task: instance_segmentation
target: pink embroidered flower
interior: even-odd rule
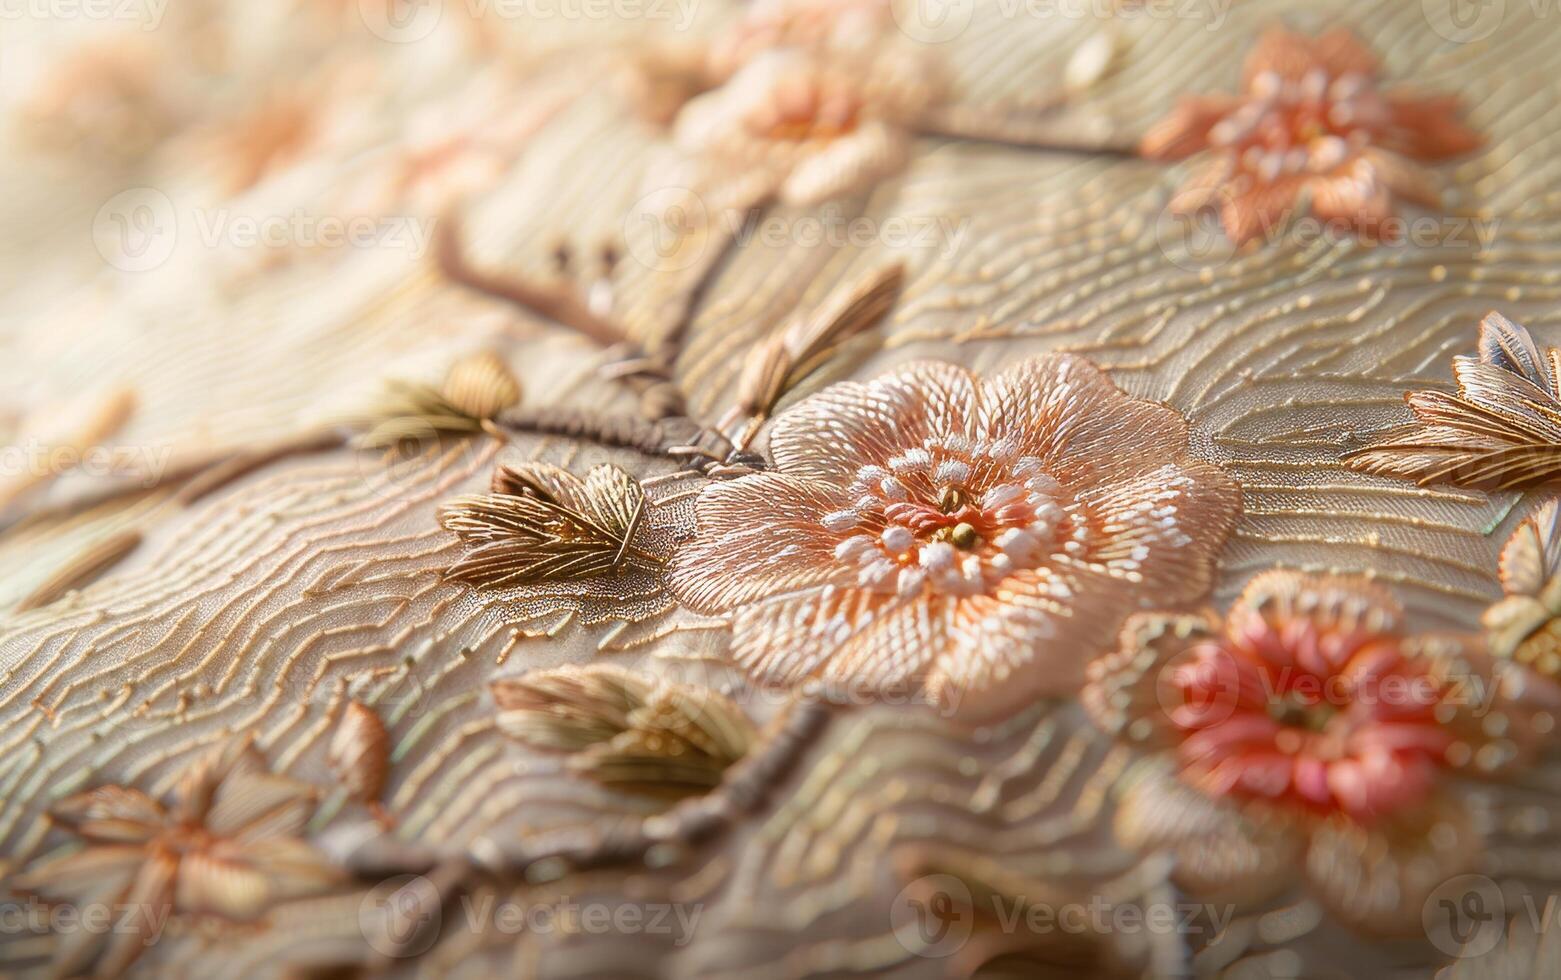
[[[689,101],[677,118],[673,135],[678,148],[693,162],[696,173],[688,179],[704,185],[719,179],[753,185],[752,196],[776,195],[783,202],[807,206],[858,189],[899,170],[908,158],[915,120],[934,99],[934,91],[924,72],[918,77],[901,58],[886,50],[869,61],[834,64],[799,50],[777,50],[756,57],[723,86]]]
[[[1440,202],[1435,177],[1412,161],[1443,161],[1479,147],[1482,138],[1456,118],[1457,98],[1450,96],[1414,96],[1379,90],[1377,59],[1349,32],[1338,28],[1313,39],[1277,27],[1264,34],[1245,62],[1242,96],[1208,95],[1184,99],[1171,115],[1151,129],[1142,140],[1141,153],[1155,159],[1178,159],[1208,150],[1214,158],[1173,197],[1172,207],[1183,214],[1217,206],[1228,237],[1239,244],[1282,225],[1289,214],[1309,204],[1317,218],[1349,224],[1363,237],[1382,236],[1382,223],[1392,215],[1396,195],[1433,207]]]
[[[1406,634],[1403,609],[1385,591],[1364,580],[1275,571],[1255,578],[1223,619],[1213,614],[1146,613],[1132,616],[1122,628],[1118,650],[1092,663],[1082,700],[1099,726],[1160,751],[1125,791],[1117,829],[1131,844],[1175,850],[1185,886],[1204,891],[1277,891],[1293,877],[1283,869],[1300,866],[1312,887],[1337,913],[1366,928],[1392,931],[1417,922],[1422,900],[1447,877],[1474,867],[1482,841],[1455,788],[1459,777],[1498,777],[1516,769],[1553,725],[1561,700],[1554,685],[1518,667],[1495,663],[1475,634]]]
[[[877,692],[921,686],[933,703],[974,716],[998,716],[1040,697],[1076,691],[1087,660],[1128,612],[1171,595],[1190,600],[1207,590],[1216,554],[1235,520],[1240,492],[1217,467],[1187,458],[1186,422],[1168,408],[1129,397],[1081,357],[1050,355],[1029,360],[985,381],[954,365],[928,362],[902,367],[868,383],[839,383],[777,417],[768,439],[776,470],[709,485],[698,498],[696,537],[674,555],[669,582],[685,603],[705,613],[731,614],[734,658],[766,682],[793,686],[811,678]]]

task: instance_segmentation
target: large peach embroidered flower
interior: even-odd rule
[[[1173,197],[1172,208],[1184,214],[1217,207],[1228,236],[1239,244],[1281,226],[1291,213],[1309,206],[1318,218],[1352,226],[1362,237],[1383,236],[1383,222],[1392,216],[1394,195],[1435,207],[1441,195],[1433,175],[1412,161],[1441,161],[1469,152],[1481,144],[1480,136],[1457,119],[1458,100],[1452,96],[1416,96],[1380,90],[1378,60],[1349,32],[1339,28],[1312,39],[1277,27],[1264,34],[1245,62],[1241,96],[1209,95],[1188,98],[1142,138],[1141,153],[1156,159],[1178,159],[1209,150],[1214,158]]]
[[[838,383],[777,417],[768,439],[776,470],[709,485],[697,499],[697,534],[674,555],[669,581],[680,598],[703,613],[731,613],[734,658],[765,682],[788,685],[819,678],[827,687],[878,692],[922,688],[934,704],[972,716],[999,716],[1038,697],[1073,692],[1083,680],[1084,664],[1128,612],[1171,595],[1191,600],[1209,587],[1214,557],[1235,521],[1240,491],[1217,467],[1188,458],[1186,423],[1169,408],[1129,397],[1084,358],[1053,354],[1025,361],[985,381],[951,364],[927,362],[904,366],[868,383]]]
[[[893,51],[884,50],[868,62],[837,65],[798,49],[766,52],[746,65],[727,84],[690,101],[675,120],[674,141],[696,166],[695,181],[726,180],[752,185],[751,197],[775,196],[785,203],[808,205],[859,189],[900,169],[908,157],[915,119],[935,98],[925,73],[918,78]]]
[[[1372,928],[1396,929],[1399,910],[1417,917],[1423,897],[1449,876],[1472,867],[1481,843],[1474,823],[1452,786],[1458,776],[1492,777],[1512,772],[1553,724],[1560,701],[1552,684],[1517,667],[1494,662],[1476,635],[1406,633],[1403,610],[1385,591],[1364,580],[1273,571],[1254,579],[1226,615],[1157,613],[1135,614],[1123,627],[1118,650],[1092,663],[1082,701],[1101,727],[1164,752],[1126,791],[1118,829],[1132,842],[1177,848],[1188,879],[1205,889],[1279,887],[1289,878],[1279,870],[1304,852],[1308,881],[1337,911]]]

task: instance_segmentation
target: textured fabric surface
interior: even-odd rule
[[[1554,503],[1561,260],[1561,12],[1541,2],[846,2],[444,3],[192,0],[92,15],[64,2],[17,5],[0,60],[0,802],[0,974],[289,977],[325,972],[566,977],[961,976],[1499,977],[1551,975],[1561,692],[1561,535]],[[1323,86],[1336,111],[1273,110],[1275,86]],[[1223,148],[1292,139],[1304,159]],[[103,909],[119,930],[69,918]]]

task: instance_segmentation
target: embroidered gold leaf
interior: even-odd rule
[[[484,352],[459,360],[450,369],[443,384],[442,393],[453,407],[470,417],[481,419],[492,418],[505,409],[519,403],[522,394],[519,383],[506,364],[493,352]]]
[[[705,792],[719,785],[727,768],[745,755],[752,746],[758,730],[734,702],[716,691],[646,678],[615,667],[595,666],[583,668],[570,667],[495,681],[491,687],[500,712],[496,723],[510,736],[536,749],[572,753],[566,765],[573,771],[600,782],[633,791],[678,796]]]
[[[482,352],[461,359],[452,365],[440,387],[397,381],[388,382],[385,398],[371,412],[372,424],[356,441],[362,448],[390,448],[408,440],[425,437],[431,433],[474,433],[484,429],[484,423],[521,400],[521,389],[518,381],[503,361],[491,352]]]
[[[609,741],[591,748],[570,759],[570,768],[599,782],[650,792],[668,792],[676,795],[707,790],[719,785],[726,769],[745,755],[756,733],[752,724],[730,700],[715,690],[670,684],[657,689],[646,704],[631,713],[629,727]]]
[[[327,756],[329,766],[354,799],[367,804],[379,799],[389,771],[390,740],[384,724],[373,709],[357,701],[349,701],[329,746]]]
[[[482,587],[503,588],[535,583],[592,578],[616,573],[628,565],[661,564],[661,558],[634,547],[633,540],[647,506],[642,488],[632,476],[612,464],[595,467],[584,480],[558,467],[534,463],[496,471],[493,493],[459,498],[441,508],[441,523],[473,548],[447,572],[449,578]]]
[[[1493,653],[1516,660],[1553,679],[1561,675],[1561,574],[1561,507],[1554,498],[1544,503],[1514,531],[1503,549],[1500,561],[1500,574],[1506,597],[1492,605],[1481,618]]]
[[[1488,490],[1525,488],[1561,479],[1561,351],[1551,347],[1541,353],[1526,329],[1494,311],[1481,322],[1478,357],[1463,355],[1453,358],[1457,395],[1436,391],[1411,391],[1405,397],[1416,421],[1380,442],[1344,455],[1347,466],[1360,471],[1413,480],[1420,484],[1447,483]]]
[[[609,739],[629,727],[628,717],[635,708],[645,704],[656,684],[648,677],[606,666],[581,669],[562,669],[536,672],[520,677],[508,677],[492,681],[491,690],[499,709],[498,726],[512,737],[540,749],[572,752]]]

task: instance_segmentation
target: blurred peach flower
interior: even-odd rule
[[[194,108],[182,88],[188,66],[174,67],[175,55],[158,39],[140,33],[122,32],[88,41],[59,55],[45,67],[31,85],[22,85],[14,95],[23,133],[54,150],[129,159],[149,151],[188,120]]]
[[[743,67],[728,83],[689,102],[675,120],[674,142],[694,164],[696,187],[719,179],[745,184],[756,199],[771,195],[788,204],[809,205],[858,190],[901,169],[907,160],[918,117],[935,99],[935,87],[888,51],[875,55],[872,63],[832,64],[797,49],[764,53]]]
[[[1245,62],[1241,95],[1208,95],[1184,98],[1174,111],[1145,135],[1139,149],[1147,157],[1169,161],[1209,150],[1213,158],[1187,181],[1170,205],[1181,214],[1217,207],[1228,237],[1241,244],[1281,225],[1291,213],[1308,206],[1317,218],[1349,224],[1363,237],[1381,236],[1383,222],[1392,216],[1395,195],[1435,207],[1441,195],[1434,175],[1413,161],[1441,161],[1464,154],[1480,146],[1482,137],[1457,119],[1458,99],[1453,96],[1418,96],[1380,90],[1377,58],[1345,29],[1335,29],[1313,39],[1276,27],[1263,35]]]
[[[272,773],[247,738],[216,749],[192,765],[180,781],[173,804],[167,807],[135,788],[108,785],[67,797],[54,808],[53,817],[86,843],[86,848],[36,864],[12,881],[16,888],[52,901],[107,904],[117,909],[139,909],[148,922],[123,922],[109,934],[87,929],[57,950],[55,973],[74,976],[91,965],[95,976],[114,976],[124,971],[155,936],[167,911],[205,915],[246,922],[260,917],[275,901],[325,891],[338,881],[338,871],[301,837],[319,798],[316,788]]]
[[[1176,843],[1193,879],[1206,888],[1232,885],[1245,876],[1247,888],[1284,883],[1274,870],[1302,852],[1311,884],[1340,912],[1373,928],[1393,929],[1397,908],[1417,915],[1424,895],[1447,877],[1472,867],[1481,845],[1471,818],[1449,787],[1453,776],[1503,776],[1522,764],[1561,708],[1561,692],[1542,678],[1492,660],[1475,634],[1406,634],[1403,610],[1386,591],[1365,580],[1275,571],[1254,579],[1222,620],[1214,614],[1145,613],[1132,616],[1123,627],[1118,650],[1092,663],[1082,701],[1101,727],[1164,752],[1162,778],[1146,778],[1125,791],[1120,829],[1136,844],[1173,829]],[[1226,862],[1238,850],[1250,853],[1250,861]]]
[[[574,94],[570,86],[546,85],[497,70],[480,75],[455,91],[409,113],[397,138],[370,156],[367,170],[349,196],[349,209],[357,208],[369,213],[412,213],[435,216],[465,199],[484,192],[500,181],[517,162],[532,136],[557,114]]]
[[[811,679],[873,693],[915,688],[941,707],[975,717],[999,717],[1040,697],[1076,692],[1090,653],[1102,649],[1124,614],[1170,596],[1193,600],[1209,587],[1217,554],[1239,510],[1239,489],[1218,467],[1188,458],[1186,422],[1171,409],[1125,395],[1089,361],[1065,354],[1029,359],[986,381],[950,363],[925,362],[904,366],[868,383],[838,383],[779,415],[768,437],[776,470],[709,485],[697,498],[697,534],[675,553],[668,581],[682,600],[700,612],[731,615],[733,658],[765,682],[795,686]]]

